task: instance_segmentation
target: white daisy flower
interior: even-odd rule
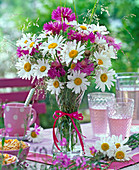
[[[43,60],[45,59],[41,60],[40,59],[36,62],[38,62],[38,64],[35,64],[34,67],[34,74],[38,79],[43,77],[48,75],[47,74],[47,73],[50,67],[49,63],[48,65],[48,60]]]
[[[35,124],[35,125],[34,129],[32,126],[28,131],[27,129],[27,137],[28,141],[35,143],[39,143],[40,142],[43,140],[44,133],[43,132],[43,128]]]
[[[104,50],[103,49],[100,53],[96,51],[95,53],[94,51],[94,55],[96,59],[97,64],[101,67],[102,66],[103,66],[107,68],[109,68],[111,65],[111,61],[109,57],[108,57],[104,54]]]
[[[61,82],[57,79],[59,78],[54,78],[56,79],[52,79],[48,80],[47,85],[47,90],[51,91],[51,94],[55,94],[58,95],[60,93],[61,89],[65,88],[63,86],[64,83]]]
[[[18,71],[17,73],[19,74],[17,75],[23,79],[29,79],[30,81],[31,77],[32,76],[33,76],[34,65],[32,65],[31,60],[30,62],[29,58],[26,57],[28,56],[21,56],[23,57],[19,59],[19,60],[15,65]]]
[[[70,75],[67,76],[67,77],[69,81],[67,83],[67,87],[70,89],[74,89],[71,91],[76,93],[74,94],[80,93],[82,91],[84,92],[87,88],[87,84],[89,87],[90,83],[91,82],[87,82],[89,81],[85,78],[86,74],[87,73],[80,73],[80,71],[72,71]]]
[[[104,53],[110,58],[117,59],[116,52],[113,46],[108,46],[108,44],[106,44],[105,47],[105,49]]]
[[[29,34],[23,34],[23,36],[20,40],[19,39],[16,43],[17,46],[21,46],[22,48],[26,47],[28,42],[29,42],[32,37],[31,33],[27,33]]]
[[[75,20],[69,22],[65,17],[65,21],[64,21],[67,25],[76,26],[78,25],[77,21]]]
[[[114,147],[114,145],[110,138],[111,137],[103,137],[99,140],[97,142],[96,140],[95,147],[98,153],[99,151],[104,154],[105,157],[106,155],[110,157],[112,157],[114,154],[114,152],[112,148]]]
[[[82,24],[78,24],[76,29],[81,33],[84,33],[88,35],[91,31],[90,29],[90,25],[84,23]]]
[[[128,138],[124,139],[123,140],[122,135],[118,136],[112,135],[112,137],[111,138],[116,148],[117,149],[125,144],[128,140]]]
[[[42,49],[42,53],[44,57],[47,52],[48,52],[53,55],[57,54],[56,53],[56,50],[60,51],[60,47],[62,46],[63,40],[64,42],[63,36],[58,37],[57,35],[54,37],[50,35],[48,38],[48,42],[45,42],[41,44],[40,49]]]
[[[97,32],[103,34],[101,35],[105,35],[109,33],[107,30],[108,29],[104,26],[99,26],[99,23],[96,24],[98,25],[92,24],[91,26],[91,30],[93,33]]]
[[[63,50],[61,50],[61,59],[62,61],[60,62],[66,62],[67,66],[73,59],[74,64],[75,63],[82,58],[83,58],[83,54],[85,50],[85,46],[83,44],[81,47],[81,42],[80,40],[77,44],[75,39],[73,42],[68,42],[68,43],[64,45]]]
[[[102,37],[98,38],[100,37],[95,37],[95,43],[101,45],[102,46],[103,44],[103,47],[106,43],[106,40]]]
[[[25,45],[24,50],[29,50],[29,55],[31,53],[33,48],[36,48],[39,43],[39,41],[36,36],[36,34],[34,34],[28,41],[26,44],[26,47]]]
[[[129,155],[131,150],[132,149],[127,146],[128,145],[123,145],[123,146],[118,148],[115,153],[114,158],[118,161],[126,161],[130,160],[131,155]]]
[[[40,36],[36,37],[40,40],[38,41],[42,41],[45,37],[46,38],[51,35],[52,35],[52,31],[47,31],[49,32],[44,31],[43,30],[41,34],[38,35]]]
[[[116,80],[112,77],[115,75],[115,71],[113,69],[109,70],[105,69],[99,69],[101,70],[96,70],[95,74],[97,75],[94,77],[96,79],[95,83],[97,84],[96,87],[97,88],[101,89],[102,92],[106,91],[105,90],[105,84],[110,91],[111,86],[114,86],[113,82],[111,82]]]

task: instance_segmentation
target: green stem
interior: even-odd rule
[[[94,14],[95,6],[96,8],[97,1],[100,2],[97,0],[96,0],[93,8],[92,11],[89,24],[91,24],[92,19]]]
[[[77,24],[78,22],[78,21],[76,9],[74,0],[73,1],[73,5],[76,18]]]

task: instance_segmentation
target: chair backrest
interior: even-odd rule
[[[6,92],[0,92],[0,98],[4,103],[13,102],[25,102],[26,99],[31,88],[33,88],[35,85],[35,83],[31,83],[31,80],[26,80],[19,78],[0,78],[0,89],[11,88],[18,88],[18,91]],[[42,94],[36,99],[35,95],[34,97],[33,95],[33,104],[32,102],[33,107],[36,111],[37,112],[37,116],[36,123],[39,124],[39,114],[45,114],[46,112],[46,104],[42,101],[45,99],[45,95],[43,94]],[[22,90],[19,89],[23,88],[22,89]]]

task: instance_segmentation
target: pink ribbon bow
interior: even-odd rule
[[[58,119],[63,116],[69,116],[77,133],[82,147],[83,153],[84,151],[84,146],[82,138],[80,133],[74,122],[73,118],[79,120],[83,120],[83,118],[82,113],[78,114],[78,112],[74,112],[69,114],[70,113],[66,113],[58,110],[56,111],[55,112],[53,115],[54,120],[55,119],[53,126],[53,135],[54,143],[58,150],[60,150],[60,149],[57,144],[59,142],[56,136],[55,131],[55,126]],[[58,113],[60,114],[57,114]]]

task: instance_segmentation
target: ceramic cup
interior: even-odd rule
[[[26,106],[24,106],[24,103],[8,103],[5,108],[4,111],[4,121],[5,129],[9,136],[18,136],[16,137],[24,136],[26,134],[26,130],[35,122],[36,118],[36,112],[32,107],[32,105]]]

